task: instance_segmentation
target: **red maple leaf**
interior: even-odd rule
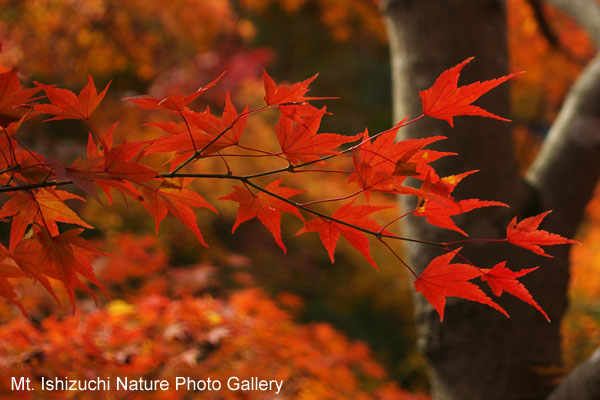
[[[13,122],[21,120],[24,115],[31,107],[22,108],[22,106],[32,100],[31,97],[41,89],[38,88],[22,89],[17,74],[17,70],[14,68],[6,72],[0,73],[0,126],[7,127]]]
[[[481,269],[482,272],[481,279],[487,282],[495,296],[500,296],[504,290],[505,291],[525,302],[533,306],[550,322],[549,317],[539,304],[535,301],[524,285],[517,280],[517,279],[539,268],[537,267],[526,269],[522,269],[519,271],[512,271],[506,267],[506,262],[501,262],[493,267],[492,269]]]
[[[262,192],[255,194],[245,187],[233,186],[234,191],[228,195],[220,198],[220,200],[231,200],[239,203],[236,220],[232,229],[232,234],[240,224],[253,218],[257,217],[260,221],[272,234],[276,242],[286,254],[286,248],[281,239],[281,229],[280,224],[281,216],[281,212],[286,212],[294,215],[303,220],[301,215],[296,207],[266,193]],[[306,191],[279,186],[282,180],[282,178],[267,185],[265,190],[287,199],[288,198]]]
[[[315,115],[324,113],[321,110],[315,107],[308,103],[302,103],[298,104],[289,104],[279,105],[278,108],[282,115],[284,115],[289,118],[298,123],[302,123],[303,118],[309,116]],[[332,113],[326,112],[324,114],[330,114]]]
[[[97,193],[97,187],[101,188],[106,194],[111,202],[110,188],[114,188],[137,199],[139,195],[137,189],[130,182],[142,183],[153,179],[156,175],[156,171],[149,167],[138,162],[142,154],[141,150],[144,145],[143,142],[130,143],[126,142],[113,147],[113,133],[117,123],[114,123],[101,138],[103,144],[101,148],[97,146],[90,134],[87,149],[88,158],[84,159],[78,158],[68,168],[53,160],[47,163],[54,168],[57,182],[71,182],[89,194],[101,203]]]
[[[20,309],[24,316],[27,316],[26,312],[17,298],[12,284],[7,280],[13,278],[23,278],[28,277],[27,273],[20,269],[19,266],[13,258],[13,254],[8,251],[1,243],[0,246],[0,254],[3,258],[0,264],[0,295],[4,297],[9,301],[16,305]],[[48,291],[58,304],[61,304],[49,280],[44,275],[39,275],[37,279],[47,291]]]
[[[55,163],[49,163],[54,167],[56,175],[57,182],[71,182],[94,198],[100,203],[103,203],[98,196],[97,186],[105,193],[109,200],[109,204],[112,203],[111,189],[115,189],[136,199],[139,199],[139,194],[135,186],[129,181],[118,179],[106,172],[104,168],[105,162],[104,158],[95,158],[91,159],[76,159],[70,167],[65,167]],[[127,166],[125,171],[118,163],[112,170],[116,175],[127,176],[133,179],[133,181],[146,181],[155,177],[144,168],[140,170],[135,168],[135,164]]]
[[[458,215],[480,208],[493,206],[510,207],[504,203],[493,201],[487,201],[476,199],[468,199],[457,201],[450,195],[460,181],[470,175],[478,171],[473,170],[458,174],[440,178],[434,172],[429,173],[422,185],[421,190],[426,193],[425,198],[415,210],[414,215],[426,217],[426,221],[431,224],[443,228],[453,230],[467,236],[469,235],[458,227],[450,217]]]
[[[430,171],[420,188],[440,198],[448,198],[459,183],[465,178],[478,172],[478,170],[472,170],[461,173],[443,177],[439,177],[434,171]]]
[[[0,176],[0,180],[4,186],[17,186],[24,183],[36,183],[47,179],[48,175],[51,171],[47,166],[48,161],[44,155],[25,149],[20,148],[20,141],[11,136],[15,133],[11,128],[20,123],[12,123],[6,128],[2,129],[7,135],[0,135],[0,164],[1,168],[6,169]]]
[[[334,260],[334,251],[341,235],[343,237],[365,257],[374,268],[378,269],[370,253],[370,244],[365,232],[359,231],[351,226],[355,226],[366,229],[373,232],[377,232],[382,228],[377,222],[367,217],[372,213],[389,207],[362,205],[354,206],[352,201],[340,207],[331,217],[337,220],[345,222],[347,225],[321,217],[317,217],[306,222],[304,227],[297,234],[308,232],[318,232],[320,238],[328,253],[330,259],[333,264]]]
[[[176,123],[172,122],[164,123],[151,123],[146,125],[155,126],[170,134],[155,139],[146,150],[147,153],[175,152],[176,157],[175,164],[180,160],[191,156],[197,151],[204,149],[203,155],[211,154],[239,143],[247,121],[248,105],[242,112],[240,117],[230,100],[228,92],[222,118],[213,115],[208,107],[205,112],[194,112],[187,109],[181,113],[186,118],[186,122]]]
[[[445,120],[453,127],[453,117],[461,115],[475,115],[493,118],[505,121],[509,120],[498,116],[487,111],[477,106],[471,104],[488,91],[522,72],[513,73],[499,78],[482,82],[477,82],[464,86],[458,87],[458,81],[460,73],[464,66],[475,58],[472,57],[465,60],[459,64],[445,71],[437,78],[432,87],[419,93],[422,100],[423,114],[432,117]]]
[[[51,236],[45,231],[38,232],[30,239],[21,241],[11,255],[21,269],[34,278],[39,279],[45,275],[51,278],[60,280],[67,290],[74,313],[76,308],[74,290],[78,287],[88,292],[95,298],[95,294],[79,279],[79,274],[100,288],[106,296],[110,297],[102,285],[96,278],[91,265],[91,257],[103,254],[99,251],[89,242],[79,236],[83,229],[72,229],[55,236]]]
[[[507,228],[507,241],[513,244],[527,249],[537,254],[547,257],[553,257],[547,253],[539,246],[544,245],[553,245],[575,243],[578,242],[547,231],[537,229],[542,221],[551,211],[551,210],[538,215],[524,219],[517,224],[517,218],[515,217],[512,219]]]
[[[0,296],[4,297],[8,301],[12,303],[17,306],[25,317],[27,317],[27,314],[23,306],[18,299],[16,293],[12,284],[7,278],[21,278],[26,277],[26,274],[22,272],[19,268],[14,265],[9,264],[10,260],[5,258],[0,264]],[[6,254],[6,249],[2,246],[2,251]]]
[[[328,133],[323,133],[317,134],[321,121],[322,117],[326,109],[324,106],[319,113],[303,117],[300,123],[294,124],[293,120],[282,114],[279,123],[276,127],[276,134],[283,153],[292,164],[296,164],[318,160],[322,155],[333,155],[340,153],[334,150],[342,144],[354,141],[358,139],[359,135],[354,136],[350,136]]]
[[[278,87],[270,76],[263,69],[263,80],[265,92],[264,101],[269,105],[296,103],[302,103],[310,100],[331,99],[335,99],[335,97],[306,97],[305,95],[310,89],[307,87],[317,78],[318,74],[315,75],[303,81],[295,83],[292,86],[282,85]]]
[[[197,193],[191,190],[184,188],[190,180],[168,180],[164,179],[156,189],[149,186],[143,186],[141,189],[141,194],[144,200],[144,204],[149,213],[154,217],[156,231],[158,234],[160,223],[169,212],[181,221],[192,230],[200,242],[205,246],[207,245],[198,227],[196,216],[192,208],[207,208],[216,213],[216,209]]]
[[[480,208],[493,206],[510,207],[503,203],[495,201],[484,201],[477,199],[470,199],[455,201],[450,199],[444,200],[435,200],[427,199],[424,205],[417,208],[414,213],[415,216],[425,216],[427,222],[438,227],[453,230],[465,236],[470,236],[456,225],[454,221],[449,217],[458,215]]]
[[[57,182],[71,182],[99,201],[96,186],[102,189],[112,203],[111,189],[115,189],[134,198],[138,198],[139,194],[133,183],[140,184],[154,179],[158,172],[138,161],[143,155],[142,149],[146,144],[142,142],[124,142],[112,148],[112,139],[105,135],[103,139],[107,145],[101,153],[94,145],[88,145],[88,153],[95,156],[85,159],[77,158],[70,167],[65,167],[56,162],[49,162],[55,170]]]
[[[440,321],[444,320],[444,311],[447,297],[458,297],[485,304],[499,311],[508,317],[507,312],[490,298],[476,285],[468,281],[482,275],[482,272],[474,266],[467,264],[449,264],[461,248],[437,257],[432,260],[427,267],[414,282],[415,289],[424,295],[428,302],[433,306],[440,316]]]
[[[423,150],[424,146],[446,138],[442,136],[437,136],[426,138],[396,141],[397,130],[392,130],[381,135],[375,140],[369,140],[368,130],[363,133],[363,141],[359,148],[353,151],[354,172],[350,175],[349,182],[358,181],[361,187],[366,190],[405,194],[424,195],[425,193],[402,185],[407,176],[411,176],[421,179],[425,178],[426,174],[431,168],[427,164],[451,153],[434,152]],[[406,119],[397,124],[401,125]]]
[[[97,145],[91,132],[88,135],[88,141],[86,151],[88,158],[92,158],[101,156],[108,151],[113,147],[114,132],[119,123],[119,120],[111,125],[99,139],[101,146]]]
[[[44,90],[51,104],[43,104],[35,105],[35,110],[41,113],[54,115],[56,116],[47,120],[74,119],[89,119],[91,115],[98,106],[106,94],[110,82],[100,94],[98,94],[91,75],[88,75],[88,84],[83,88],[78,96],[68,90],[54,87],[36,82],[37,85]]]
[[[112,177],[117,179],[139,183],[145,182],[154,178],[157,174],[155,170],[138,162],[142,155],[141,150],[146,144],[143,142],[124,142],[111,148],[104,153],[104,171]]]
[[[211,142],[218,137],[220,138],[204,150],[203,154],[210,154],[225,148],[239,143],[247,121],[248,106],[245,107],[241,114],[244,117],[239,117],[237,112],[231,101],[229,92],[226,93],[225,106],[221,119],[211,114],[208,108],[205,113],[186,112],[184,113],[189,119],[192,124],[208,135],[208,138],[204,138],[205,141],[196,144],[199,150],[205,147]]]
[[[151,110],[157,110],[161,109],[166,110],[181,111],[207,90],[214,86],[222,77],[225,73],[224,71],[221,75],[211,82],[206,85],[201,87],[196,91],[189,95],[178,94],[176,95],[163,98],[156,98],[149,96],[139,96],[126,98],[122,99],[135,104],[142,109]]]
[[[106,179],[112,179],[109,175],[104,173],[103,166],[104,165],[103,158],[97,158],[85,159],[77,158],[71,165],[70,167],[66,167],[55,161],[49,161],[49,165],[54,168],[57,183],[58,182],[71,182],[101,203],[101,202],[97,194],[97,189],[94,183],[95,180]]]
[[[6,202],[0,210],[0,217],[13,216],[11,225],[10,242],[9,249],[13,250],[23,237],[27,228],[31,223],[35,223],[39,225],[47,228],[50,235],[55,236],[59,233],[56,222],[62,222],[76,224],[88,228],[93,228],[83,220],[62,201],[72,199],[85,200],[77,195],[64,191],[47,188],[48,189],[39,189],[34,192],[23,191],[10,193],[11,198]]]

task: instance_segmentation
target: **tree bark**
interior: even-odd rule
[[[561,364],[559,328],[567,303],[568,265],[568,246],[551,249],[554,258],[547,260],[514,246],[470,243],[461,253],[481,268],[491,268],[496,262],[507,260],[511,269],[540,266],[538,270],[526,277],[523,282],[553,321],[549,324],[534,308],[503,295],[501,302],[511,316],[510,320],[484,305],[460,300],[448,301],[444,323],[440,323],[438,315],[419,293],[415,296],[417,324],[421,346],[429,362],[433,398],[438,399],[543,399],[553,390],[557,377],[553,373]],[[588,68],[572,91],[536,163],[525,179],[519,175],[512,142],[511,125],[504,122],[474,117],[456,118],[454,130],[444,122],[429,119],[401,130],[401,139],[443,134],[450,138],[441,144],[445,151],[453,151],[459,154],[436,163],[436,170],[443,176],[474,169],[481,171],[459,184],[455,193],[457,198],[475,198],[504,201],[512,209],[490,208],[474,211],[455,219],[473,238],[503,238],[511,216],[522,218],[550,209],[555,209],[542,228],[572,237],[581,219],[584,207],[591,195],[600,171],[598,101],[591,103],[600,94],[600,73],[595,61]],[[382,2],[391,49],[395,120],[421,113],[421,103],[417,93],[429,87],[443,70],[471,56],[477,57],[463,72],[463,82],[491,79],[508,73],[505,10],[502,0],[390,0]],[[456,235],[427,224],[415,217],[405,221],[403,235],[431,241],[456,241]],[[441,254],[439,248],[412,244],[405,249],[410,265],[419,271],[423,270],[431,259]],[[508,86],[496,89],[477,103],[500,116],[508,116]],[[410,199],[401,198],[402,206],[408,210],[415,206]]]
[[[594,352],[590,358],[576,368],[552,393],[548,399],[551,400],[595,400],[600,398],[600,348]]]

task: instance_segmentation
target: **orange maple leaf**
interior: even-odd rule
[[[464,86],[458,87],[458,81],[460,73],[464,66],[475,58],[472,57],[465,60],[459,64],[445,71],[437,78],[432,87],[419,93],[422,101],[423,114],[434,118],[446,120],[453,128],[453,117],[461,115],[475,115],[493,118],[505,121],[509,120],[491,113],[477,106],[471,104],[488,91],[506,81],[524,72],[513,73],[496,79],[481,82],[477,82]]]
[[[51,104],[41,104],[35,105],[35,110],[41,113],[56,115],[46,121],[65,119],[89,119],[91,115],[98,106],[104,97],[110,84],[110,81],[103,91],[98,94],[92,77],[88,74],[88,83],[81,91],[78,97],[71,91],[35,82],[39,87],[44,90]]]
[[[223,76],[226,73],[224,72],[214,80],[206,85],[201,87],[196,91],[189,95],[177,94],[177,95],[161,98],[156,98],[149,96],[139,96],[124,98],[122,99],[132,103],[143,109],[150,110],[157,110],[161,109],[166,110],[181,111],[207,90],[215,85]]]

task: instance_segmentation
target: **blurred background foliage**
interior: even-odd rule
[[[157,97],[194,91],[226,70],[227,74],[201,101],[220,111],[227,90],[231,91],[235,106],[262,104],[262,67],[278,80],[295,81],[320,73],[310,92],[318,96],[340,96],[327,104],[332,115],[324,119],[321,131],[348,134],[360,133],[366,126],[373,133],[391,126],[390,70],[385,31],[375,0],[134,0],[125,2],[113,0],[0,0],[0,68],[18,67],[23,82],[42,81],[79,91],[91,73],[100,88],[112,80],[108,94],[94,120],[104,130],[118,119],[120,139],[149,139],[157,136],[156,128],[140,125],[148,121],[167,121],[168,114],[144,112],[119,100],[123,97],[146,93]],[[365,374],[356,372],[357,390],[369,395],[402,392],[386,383],[388,378],[413,391],[427,390],[424,360],[416,351],[412,320],[411,283],[403,268],[383,252],[373,252],[381,271],[375,272],[342,242],[331,265],[315,234],[293,237],[300,227],[281,223],[289,254],[285,257],[264,228],[249,221],[231,235],[235,205],[221,204],[221,214],[198,213],[198,220],[210,246],[204,249],[179,221],[164,220],[159,235],[153,236],[154,225],[139,205],[116,199],[110,208],[90,200],[81,211],[84,219],[98,228],[95,239],[113,257],[96,260],[97,277],[108,286],[113,300],[100,298],[100,309],[82,297],[80,311],[74,318],[25,281],[19,294],[35,325],[26,328],[19,313],[0,302],[4,336],[32,328],[27,350],[33,353],[56,346],[41,337],[71,326],[81,332],[106,319],[108,330],[113,329],[113,320],[146,312],[155,295],[159,305],[147,318],[137,329],[171,329],[169,324],[191,324],[185,319],[161,325],[160,319],[172,309],[218,304],[217,316],[238,312],[236,299],[249,297],[272,311],[256,316],[264,326],[271,319],[274,330],[282,324],[293,330],[304,331],[309,344],[319,329],[339,329],[332,334],[341,344],[349,372],[354,370],[350,340],[361,340],[373,350],[359,361],[378,365]],[[508,0],[510,69],[528,71],[512,84],[515,148],[524,169],[533,158],[563,99],[592,50],[588,37],[565,16],[548,6],[544,11],[562,46],[555,48],[542,35],[526,0]],[[578,238],[585,246],[574,248],[571,290],[571,309],[563,324],[566,367],[571,368],[600,344],[600,248],[600,201],[598,195],[588,208],[589,218]],[[68,162],[84,151],[88,133],[77,122],[63,121],[50,124],[23,126],[23,139],[37,151]],[[343,192],[346,182],[304,173],[297,182],[317,198],[331,197]],[[248,134],[267,147],[272,144],[275,112],[253,115]],[[196,189],[210,202],[228,192],[227,184],[209,180]],[[313,398],[321,398],[317,381],[322,378],[332,391],[336,379],[311,370]],[[162,343],[161,364],[184,350]],[[227,349],[241,331],[228,328],[228,334],[215,340]],[[250,171],[276,167],[261,160],[237,167]],[[212,158],[193,165],[199,171],[220,168]],[[294,361],[276,353],[270,361],[294,369]],[[219,351],[213,363],[235,355]],[[394,197],[381,196],[382,201],[395,205]],[[32,364],[55,371],[42,360]],[[152,371],[148,364],[137,373]],[[17,356],[7,350],[2,357]]]

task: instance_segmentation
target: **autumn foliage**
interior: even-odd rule
[[[151,380],[157,376],[174,381],[176,376],[185,376],[196,381],[208,378],[225,382],[231,375],[246,379],[257,375],[266,379],[282,379],[286,383],[281,398],[332,399],[426,399],[421,395],[412,395],[399,389],[397,385],[387,380],[383,368],[372,359],[368,349],[364,344],[350,341],[326,324],[299,325],[291,320],[291,313],[283,309],[258,289],[238,291],[227,301],[209,297],[191,298],[175,301],[159,296],[147,296],[128,302],[117,300],[108,303],[104,309],[63,319],[47,318],[39,329],[23,320],[16,320],[0,328],[0,338],[12,345],[0,351],[0,357],[7,361],[0,366],[2,376],[26,376],[39,383],[42,375],[48,379],[68,376],[72,379],[91,379],[95,377],[128,376],[132,380]],[[187,390],[164,392],[143,392],[143,399],[177,399],[190,397]],[[223,390],[202,392],[203,398],[228,399],[249,398],[242,392]],[[3,398],[34,398],[11,390],[9,380],[3,380],[0,389]],[[69,392],[41,391],[39,386],[34,386],[41,394],[35,398],[70,398]],[[113,398],[131,398],[131,391],[112,391]],[[80,391],[79,398],[94,399],[99,395],[92,391]],[[253,398],[268,398],[255,394]]]
[[[475,171],[467,171],[444,177],[438,176],[432,162],[452,154],[427,148],[430,144],[443,140],[441,136],[401,141],[394,141],[398,130],[425,117],[444,119],[452,126],[454,116],[473,115],[503,119],[472,104],[484,93],[518,74],[513,74],[493,80],[458,86],[459,73],[471,58],[442,73],[431,88],[420,93],[423,105],[423,114],[411,120],[405,119],[389,129],[370,136],[367,131],[353,136],[319,132],[320,121],[327,111],[310,103],[328,98],[308,96],[309,85],[317,76],[289,85],[277,83],[264,71],[264,105],[254,109],[234,106],[228,94],[220,117],[209,108],[197,112],[192,106],[208,90],[219,83],[219,77],[190,94],[177,94],[162,98],[147,96],[130,97],[125,100],[145,110],[171,115],[176,121],[150,122],[157,135],[150,140],[128,141],[115,123],[102,132],[92,119],[109,86],[99,93],[91,77],[79,94],[42,83],[31,89],[22,88],[15,69],[0,74],[2,130],[0,145],[1,191],[9,197],[0,210],[0,216],[11,223],[9,244],[0,248],[3,258],[0,294],[25,312],[10,283],[10,278],[27,277],[40,283],[54,296],[51,279],[62,282],[75,312],[75,289],[79,288],[95,295],[85,282],[91,282],[109,296],[92,269],[91,260],[103,253],[80,234],[91,227],[65,201],[85,201],[83,197],[61,189],[66,186],[76,187],[100,203],[111,202],[114,192],[143,206],[154,220],[157,232],[162,221],[169,213],[186,225],[203,245],[208,245],[198,226],[196,213],[217,212],[217,208],[202,197],[202,182],[211,179],[233,181],[231,190],[219,199],[237,203],[237,216],[231,232],[243,223],[256,217],[271,233],[276,243],[286,252],[281,232],[281,214],[291,215],[304,226],[297,234],[317,232],[332,262],[339,238],[347,240],[373,267],[378,268],[371,256],[371,241],[378,242],[415,276],[415,287],[437,310],[442,321],[446,297],[459,297],[488,305],[507,315],[506,311],[471,281],[477,278],[487,282],[496,296],[506,291],[535,307],[547,318],[546,313],[517,279],[535,268],[512,272],[502,261],[491,269],[474,265],[456,247],[477,240],[508,242],[548,257],[541,246],[569,243],[573,241],[537,228],[547,213],[508,224],[506,237],[465,239],[449,243],[421,242],[438,248],[445,253],[433,260],[419,277],[401,258],[390,243],[404,240],[419,241],[394,234],[391,226],[402,218],[423,217],[428,223],[468,236],[451,218],[478,208],[508,205],[491,200],[456,199],[452,194],[456,186]],[[82,120],[89,128],[87,154],[67,166],[45,155],[33,152],[19,140],[19,128],[22,122],[40,114],[48,116],[44,122],[63,119]],[[329,179],[348,179],[349,194],[334,198],[314,199],[301,188],[293,188],[293,176],[300,173],[318,174]],[[254,113],[279,111],[279,121],[272,131],[280,149],[275,151],[259,148],[244,133]],[[374,203],[370,195],[376,192],[418,197],[416,209],[390,221],[378,222],[373,215],[386,207]],[[243,171],[233,160],[258,158],[272,159],[273,169],[252,171],[250,162]],[[220,159],[222,172],[203,171],[194,167],[204,159]],[[158,156],[165,162],[163,170],[156,169],[149,160]],[[411,177],[421,184],[409,186],[406,179]]]

